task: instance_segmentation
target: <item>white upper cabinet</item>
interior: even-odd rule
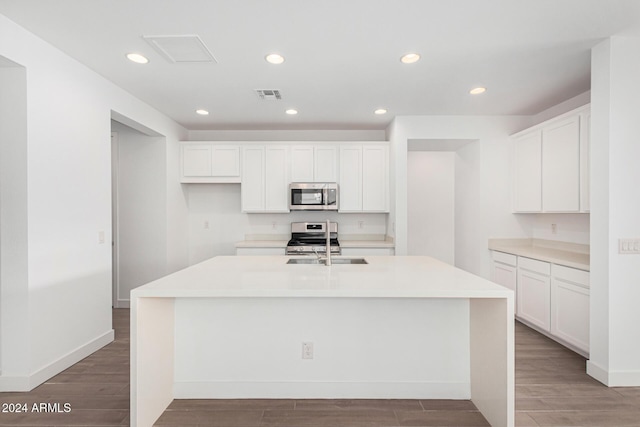
[[[589,205],[589,106],[578,109],[514,135],[512,140],[513,148],[512,166],[513,170],[513,212],[588,212]]]
[[[575,116],[554,123],[542,130],[542,167],[543,209],[547,212],[578,212],[580,208],[580,116]]]
[[[264,146],[247,145],[243,147],[243,168],[241,188],[241,203],[243,212],[289,212],[288,201],[289,167],[288,160],[289,147],[272,145]]]
[[[580,143],[580,211],[585,212],[590,212],[590,134],[591,116],[589,111],[587,111],[582,114],[580,124],[581,128],[580,129],[581,134]]]
[[[337,182],[338,156],[338,151],[336,146],[332,145],[293,145],[291,148],[291,182]]]
[[[289,189],[289,147],[285,146],[266,146],[265,151],[265,212],[289,212],[288,187]]]
[[[362,212],[362,145],[349,145],[340,147],[340,164],[339,187],[339,196],[340,194],[339,208],[341,212]]]
[[[265,212],[265,146],[248,146],[242,148],[242,157],[243,169],[241,187],[241,208],[243,212]]]
[[[389,212],[389,207],[388,197],[389,189],[389,154],[387,146],[371,146],[363,145],[362,177],[362,205],[363,211],[370,212]]]
[[[542,175],[542,133],[539,129],[535,131],[522,135],[515,139],[513,144],[514,160],[514,208],[515,212],[538,212],[542,210],[542,187],[541,183]]]
[[[340,212],[389,212],[389,150],[387,145],[379,144],[357,144],[340,146],[340,171],[339,176],[340,200]]]
[[[240,149],[238,145],[207,143],[203,143],[181,142],[181,183],[236,183],[240,182]]]

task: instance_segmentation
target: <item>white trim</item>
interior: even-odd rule
[[[260,382],[244,381],[210,381],[206,382],[174,382],[174,399],[185,399],[246,398],[346,398],[395,399],[460,399],[469,400],[471,396],[469,383],[404,382],[297,382],[289,381],[285,382],[269,381]]]
[[[108,344],[114,340],[114,330],[112,329],[102,335],[68,353],[57,360],[27,376],[23,377],[0,377],[0,392],[11,391],[30,391],[71,366]]]
[[[587,374],[605,385],[609,387],[635,387],[640,386],[640,371],[609,371],[605,368],[589,360],[587,363]]]

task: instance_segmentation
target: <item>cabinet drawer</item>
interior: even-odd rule
[[[492,256],[494,261],[516,267],[517,265],[517,256],[515,255],[505,253],[497,251],[491,251],[493,252]]]
[[[587,271],[572,268],[558,265],[554,264],[552,270],[552,276],[555,278],[578,285],[586,288],[590,288],[590,273]]]
[[[519,268],[545,275],[550,276],[551,272],[551,268],[550,263],[536,260],[524,257],[518,257],[518,266]]]

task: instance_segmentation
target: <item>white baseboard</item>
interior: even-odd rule
[[[354,398],[387,399],[461,399],[467,400],[471,398],[470,383],[385,382],[273,382],[213,381],[211,382],[174,382],[174,398],[179,399],[279,398]]]
[[[114,340],[114,330],[112,329],[91,341],[75,349],[51,363],[28,376],[20,377],[4,377],[0,376],[0,392],[11,391],[30,391],[71,366],[108,344]]]
[[[636,387],[640,386],[640,371],[609,371],[605,368],[589,360],[587,363],[587,373],[595,379],[609,387]]]
[[[31,390],[30,385],[29,377],[10,377],[0,376],[0,392],[27,392]]]

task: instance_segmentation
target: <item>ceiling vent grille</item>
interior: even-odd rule
[[[143,36],[144,39],[160,54],[171,63],[215,63],[217,62],[212,54],[202,41],[198,35],[174,35],[172,36]]]
[[[281,95],[279,90],[264,90],[256,89],[255,91],[259,98],[263,100],[281,100]]]

